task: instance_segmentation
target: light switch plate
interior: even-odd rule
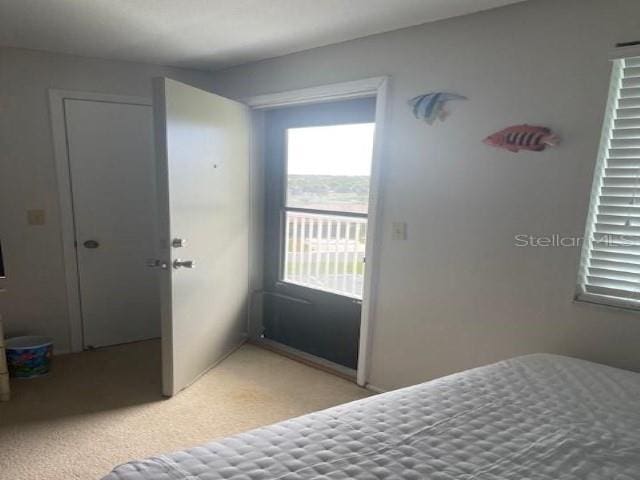
[[[41,209],[32,209],[27,211],[27,221],[28,225],[45,225],[45,211]]]
[[[392,227],[392,240],[407,240],[407,222],[393,222]]]

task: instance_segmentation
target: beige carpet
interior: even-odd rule
[[[245,345],[188,389],[171,399],[160,397],[159,343],[143,342],[90,352],[55,357],[53,371],[47,378],[13,381],[12,401],[0,405],[0,475],[1,479],[36,480],[96,479],[107,473],[115,465],[132,459],[184,448],[366,396],[366,391],[347,381],[254,346]]]

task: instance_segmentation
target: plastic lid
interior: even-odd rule
[[[42,347],[47,346],[52,344],[52,339],[48,337],[42,336],[21,336],[7,339],[5,343],[5,348],[18,349],[22,349]]]

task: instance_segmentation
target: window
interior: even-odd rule
[[[287,158],[284,242],[284,260],[282,279],[286,282],[357,298],[362,298],[364,271],[364,258],[366,242],[370,176],[375,125],[371,123],[294,128],[287,129]]]
[[[614,61],[611,85],[594,179],[578,282],[578,299],[609,305],[640,309],[640,57],[618,59]]]
[[[352,213],[367,213],[369,196],[369,180],[372,156],[374,127],[372,122],[362,124],[335,125],[315,127],[293,128],[287,129],[287,183],[286,206],[295,208]]]

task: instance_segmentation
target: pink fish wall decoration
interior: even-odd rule
[[[561,139],[547,127],[525,125],[512,126],[504,129],[489,136],[483,140],[484,143],[491,146],[508,150],[512,152],[518,152],[522,150],[534,151],[538,152],[543,151],[548,147],[556,146]]]

